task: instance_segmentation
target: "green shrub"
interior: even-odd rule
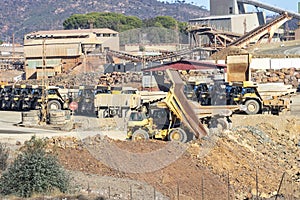
[[[0,144],[0,171],[4,171],[7,167],[7,162],[9,155],[9,150],[6,146],[5,144],[1,143]]]
[[[50,193],[57,190],[64,192],[68,191],[69,182],[69,178],[61,166],[60,166],[56,157],[45,152],[45,148],[46,144],[45,139],[37,139],[36,137],[32,137],[30,141],[26,142],[23,150],[14,161],[3,174],[0,180],[0,193],[4,195],[14,195],[22,197],[30,197],[34,194],[39,194]]]

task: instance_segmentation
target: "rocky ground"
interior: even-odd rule
[[[300,128],[299,118],[287,115],[283,116],[260,115],[254,116],[237,115],[233,116],[234,129],[221,134],[211,135],[201,140],[196,140],[186,146],[186,149],[177,160],[157,170],[144,173],[130,173],[117,171],[102,163],[107,161],[102,158],[101,152],[108,152],[95,148],[91,147],[89,142],[84,142],[82,149],[71,149],[67,148],[58,152],[60,159],[67,169],[83,171],[83,172],[101,175],[132,179],[145,182],[151,185],[166,196],[175,200],[179,186],[179,194],[191,199],[201,199],[204,195],[206,199],[228,199],[228,194],[231,199],[242,199],[251,198],[256,195],[256,187],[258,187],[258,196],[265,198],[269,198],[275,195],[278,189],[281,178],[284,174],[283,184],[279,193],[283,195],[287,198],[292,196],[298,200],[300,197],[300,148],[299,144],[300,138],[299,132]],[[130,151],[142,153],[147,152],[157,153],[157,149],[166,149],[166,142],[156,141],[143,142],[117,141],[110,140],[104,144],[115,145],[126,152]],[[165,156],[169,151],[179,153],[175,150],[181,147],[174,147],[157,155],[160,159],[154,158],[147,160],[137,166],[147,169],[150,164],[153,169],[156,169],[153,163],[168,159]],[[125,163],[133,158],[123,153],[119,159],[125,158],[123,164],[128,168],[133,167]],[[103,145],[104,138],[100,138],[97,142],[92,144],[98,147]],[[109,155],[113,157],[113,153],[109,152]]]
[[[202,139],[196,140],[186,144],[177,144],[161,141],[153,141],[135,142],[120,140],[115,140],[98,135],[85,138],[56,136],[49,140],[49,150],[57,154],[61,163],[70,173],[73,178],[74,189],[82,195],[93,197],[97,195],[112,199],[161,199],[182,199],[253,199],[257,195],[262,199],[274,199],[283,176],[283,180],[279,192],[281,199],[300,199],[300,117],[288,115],[275,116],[271,115],[257,115],[253,116],[241,115],[233,115],[233,122],[234,126],[232,130],[221,133],[212,134]]]

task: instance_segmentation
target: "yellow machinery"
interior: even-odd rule
[[[47,109],[49,110],[66,109],[68,109],[69,103],[69,99],[68,97],[64,97],[60,94],[59,89],[59,87],[54,87],[50,86],[46,89],[46,93]],[[41,101],[41,100],[42,99],[38,100]]]
[[[80,85],[78,94],[75,100],[78,104],[78,108],[76,111],[77,113],[84,114],[92,114],[94,111],[94,98],[96,93],[95,90],[95,88],[97,92],[100,92],[100,90],[106,90],[107,92],[107,88],[101,88],[99,87],[97,91],[97,87],[89,86],[81,86]]]
[[[265,111],[271,112],[273,114],[277,114],[281,111],[285,109],[289,109],[290,101],[288,95],[294,91],[290,90],[286,90],[285,92],[275,93],[271,93],[268,91],[262,91],[258,89],[258,85],[250,80],[251,79],[250,72],[251,54],[240,54],[238,55],[231,55],[227,56],[227,81],[231,83],[232,90],[229,92],[232,97],[233,95],[233,102],[237,104],[245,106],[245,112],[250,115],[256,114]],[[276,84],[274,87],[278,87]]]
[[[157,108],[155,109],[151,109],[151,117],[147,117],[146,113],[142,111],[131,111],[129,118],[127,129],[127,139],[138,140],[157,139],[167,140],[174,141],[187,142],[193,138],[193,134],[183,129],[180,125],[179,120],[177,124],[175,117],[171,119],[168,118],[173,116],[164,109]],[[160,116],[160,118],[156,118],[159,114],[157,113],[161,113],[164,117]],[[155,118],[157,122],[154,123]]]
[[[263,101],[260,95],[257,90],[257,84],[253,83],[255,82],[248,81],[244,81],[242,87],[240,87],[239,93],[235,95],[234,99],[234,103],[235,102],[239,104],[245,105],[245,112],[250,115],[259,113],[262,110],[263,106]]]
[[[182,80],[178,71],[172,70],[167,70],[168,76],[172,82],[172,86],[163,101],[157,103],[155,107],[148,107],[147,116],[145,111],[132,111],[129,116],[127,138],[132,140],[147,139],[151,138],[175,141],[186,142],[194,138],[201,138],[207,134],[207,129],[204,125],[206,122],[209,126],[220,125],[224,129],[230,128],[230,123],[229,116],[231,116],[233,110],[238,110],[239,106],[201,106],[199,103],[190,101],[184,93],[184,86],[185,84]],[[213,124],[213,122],[217,122],[217,124]]]

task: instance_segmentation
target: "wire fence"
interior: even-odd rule
[[[217,188],[213,188],[209,180],[208,180],[203,177],[199,180],[199,186],[191,185],[188,192],[187,187],[182,187],[187,183],[177,183],[176,187],[173,186],[160,192],[157,188],[153,187],[145,189],[139,185],[133,184],[129,184],[127,189],[126,189],[121,192],[119,188],[112,186],[104,187],[95,191],[93,191],[89,188],[86,190],[89,191],[89,195],[95,192],[102,195],[101,198],[108,200],[116,200],[114,199],[123,200],[138,200],[142,199],[147,200],[190,200],[194,199],[201,200],[206,200],[215,199],[224,200],[241,199],[243,195],[244,195],[243,199],[260,200],[268,199],[271,200],[295,200],[298,198],[294,195],[294,191],[298,189],[294,187],[293,182],[289,182],[289,178],[285,172],[282,174],[281,178],[278,182],[278,187],[275,193],[270,192],[268,197],[262,195],[262,188],[260,188],[258,171],[256,171],[255,181],[255,185],[252,190],[245,197],[245,193],[243,194],[238,194],[239,188],[234,188],[230,179],[230,173],[227,174],[226,181],[226,187],[224,186],[219,191]],[[196,191],[190,191],[194,187]]]

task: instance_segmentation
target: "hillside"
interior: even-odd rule
[[[126,15],[132,15],[144,19],[151,18],[157,16],[171,16],[181,21],[186,21],[189,19],[208,15],[209,11],[194,5],[183,3],[165,3],[154,0],[63,0],[65,1],[57,0],[50,0],[46,1],[42,0],[2,0],[0,3],[0,40],[4,40],[6,42],[12,42],[11,39],[14,32],[16,42],[22,42],[24,34],[34,31],[40,30],[61,29],[63,28],[62,24],[64,20],[73,14],[83,14],[91,12],[113,12],[122,13]]]

